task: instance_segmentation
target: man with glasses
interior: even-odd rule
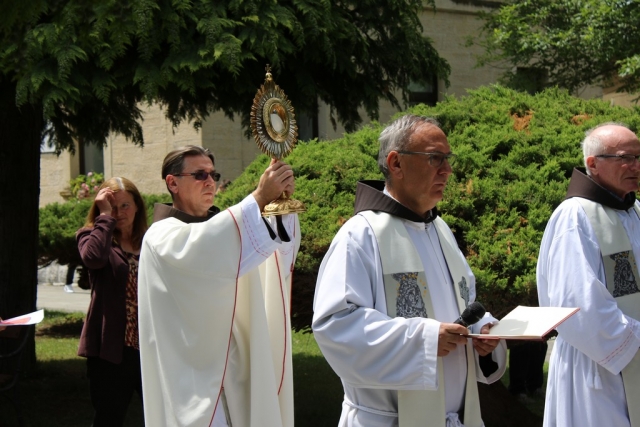
[[[476,381],[491,382],[499,379],[505,369],[506,347],[503,340],[467,339],[469,332],[487,333],[491,322],[498,321],[487,314],[480,322],[468,328],[454,322],[475,298],[475,279],[449,228],[438,215],[436,204],[442,199],[454,157],[445,135],[435,120],[407,114],[392,123],[381,133],[378,163],[386,181],[364,181],[358,183],[355,205],[356,215],[344,224],[334,239],[320,267],[314,302],[313,333],[324,355],[333,369],[341,378],[345,393],[339,427],[384,427],[428,425],[436,427],[455,426],[482,427]]]
[[[289,303],[291,274],[300,242],[300,233],[297,214],[266,219],[261,214],[264,206],[285,192],[294,193],[294,179],[291,166],[273,159],[260,178],[257,188],[241,202],[221,213],[213,204],[220,173],[216,171],[214,157],[206,148],[187,146],[168,153],[162,165],[162,176],[172,197],[171,205],[155,204],[153,224],[144,237],[139,266],[139,322],[145,420],[147,426],[197,426],[234,427],[256,425],[271,427],[293,426],[293,397]]]
[[[573,171],[566,198],[552,214],[543,236],[537,266],[537,286],[540,306],[580,307],[579,311],[557,328],[558,334],[550,360],[544,419],[544,426],[617,426],[640,426],[640,353],[640,295],[637,263],[640,259],[640,211],[636,196],[640,174],[640,143],[635,133],[621,124],[607,123],[588,131],[582,145],[585,170],[577,168]]]

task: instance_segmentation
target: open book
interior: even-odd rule
[[[580,308],[552,307],[538,307],[518,306],[504,317],[499,323],[491,328],[489,334],[468,334],[471,337],[513,339],[530,340],[541,340],[552,331],[560,324],[577,312]]]

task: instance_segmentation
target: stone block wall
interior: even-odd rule
[[[70,179],[78,175],[79,167],[78,156],[66,151],[57,156],[55,153],[42,153],[40,157],[40,191],[39,206],[44,206],[50,203],[57,202],[61,203],[65,201],[60,193],[67,189]]]
[[[238,177],[244,170],[261,152],[253,138],[246,138],[244,130],[241,126],[241,121],[240,117],[236,117],[233,121],[224,116],[223,112],[217,112],[210,115],[208,119],[203,125],[201,131],[202,136],[201,145],[209,149],[214,154],[216,161],[216,170],[222,175],[220,183],[224,180],[232,180]],[[247,100],[247,110],[251,109],[252,100]]]
[[[142,193],[154,194],[165,193],[167,189],[161,176],[161,165],[166,154],[177,147],[188,144],[201,145],[201,133],[197,132],[190,123],[182,123],[178,128],[173,129],[171,123],[165,119],[163,112],[158,105],[145,108],[143,125],[144,147],[137,146],[120,135],[109,138],[108,144],[104,149],[104,164],[105,178],[116,176],[122,176],[130,179]]]

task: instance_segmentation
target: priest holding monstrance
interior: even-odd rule
[[[287,197],[294,191],[294,178],[292,168],[280,160],[292,149],[298,135],[292,107],[268,71],[266,81],[257,93],[252,111],[252,128],[258,144],[273,159],[261,177],[257,188],[241,202],[221,212],[213,205],[217,181],[220,177],[213,154],[201,147],[187,146],[170,152],[163,161],[162,176],[172,197],[172,204],[157,204],[154,209],[154,222],[144,238],[139,267],[139,319],[145,422],[147,426],[293,427],[293,394],[289,305],[291,274],[300,242],[300,230],[296,212],[304,210],[301,204]]]

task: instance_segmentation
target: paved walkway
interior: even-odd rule
[[[76,271],[72,278],[71,277],[73,293],[64,292],[64,283],[69,279],[67,273],[69,268],[65,265],[59,265],[55,262],[38,269],[38,278],[36,307],[39,309],[52,310],[71,312],[86,312],[88,308],[90,299],[90,291],[81,289],[77,285],[78,275]]]
[[[36,307],[40,309],[70,312],[86,312],[88,308],[90,299],[90,291],[81,289],[74,284],[73,287],[74,293],[65,293],[63,285],[37,284],[37,296]]]

